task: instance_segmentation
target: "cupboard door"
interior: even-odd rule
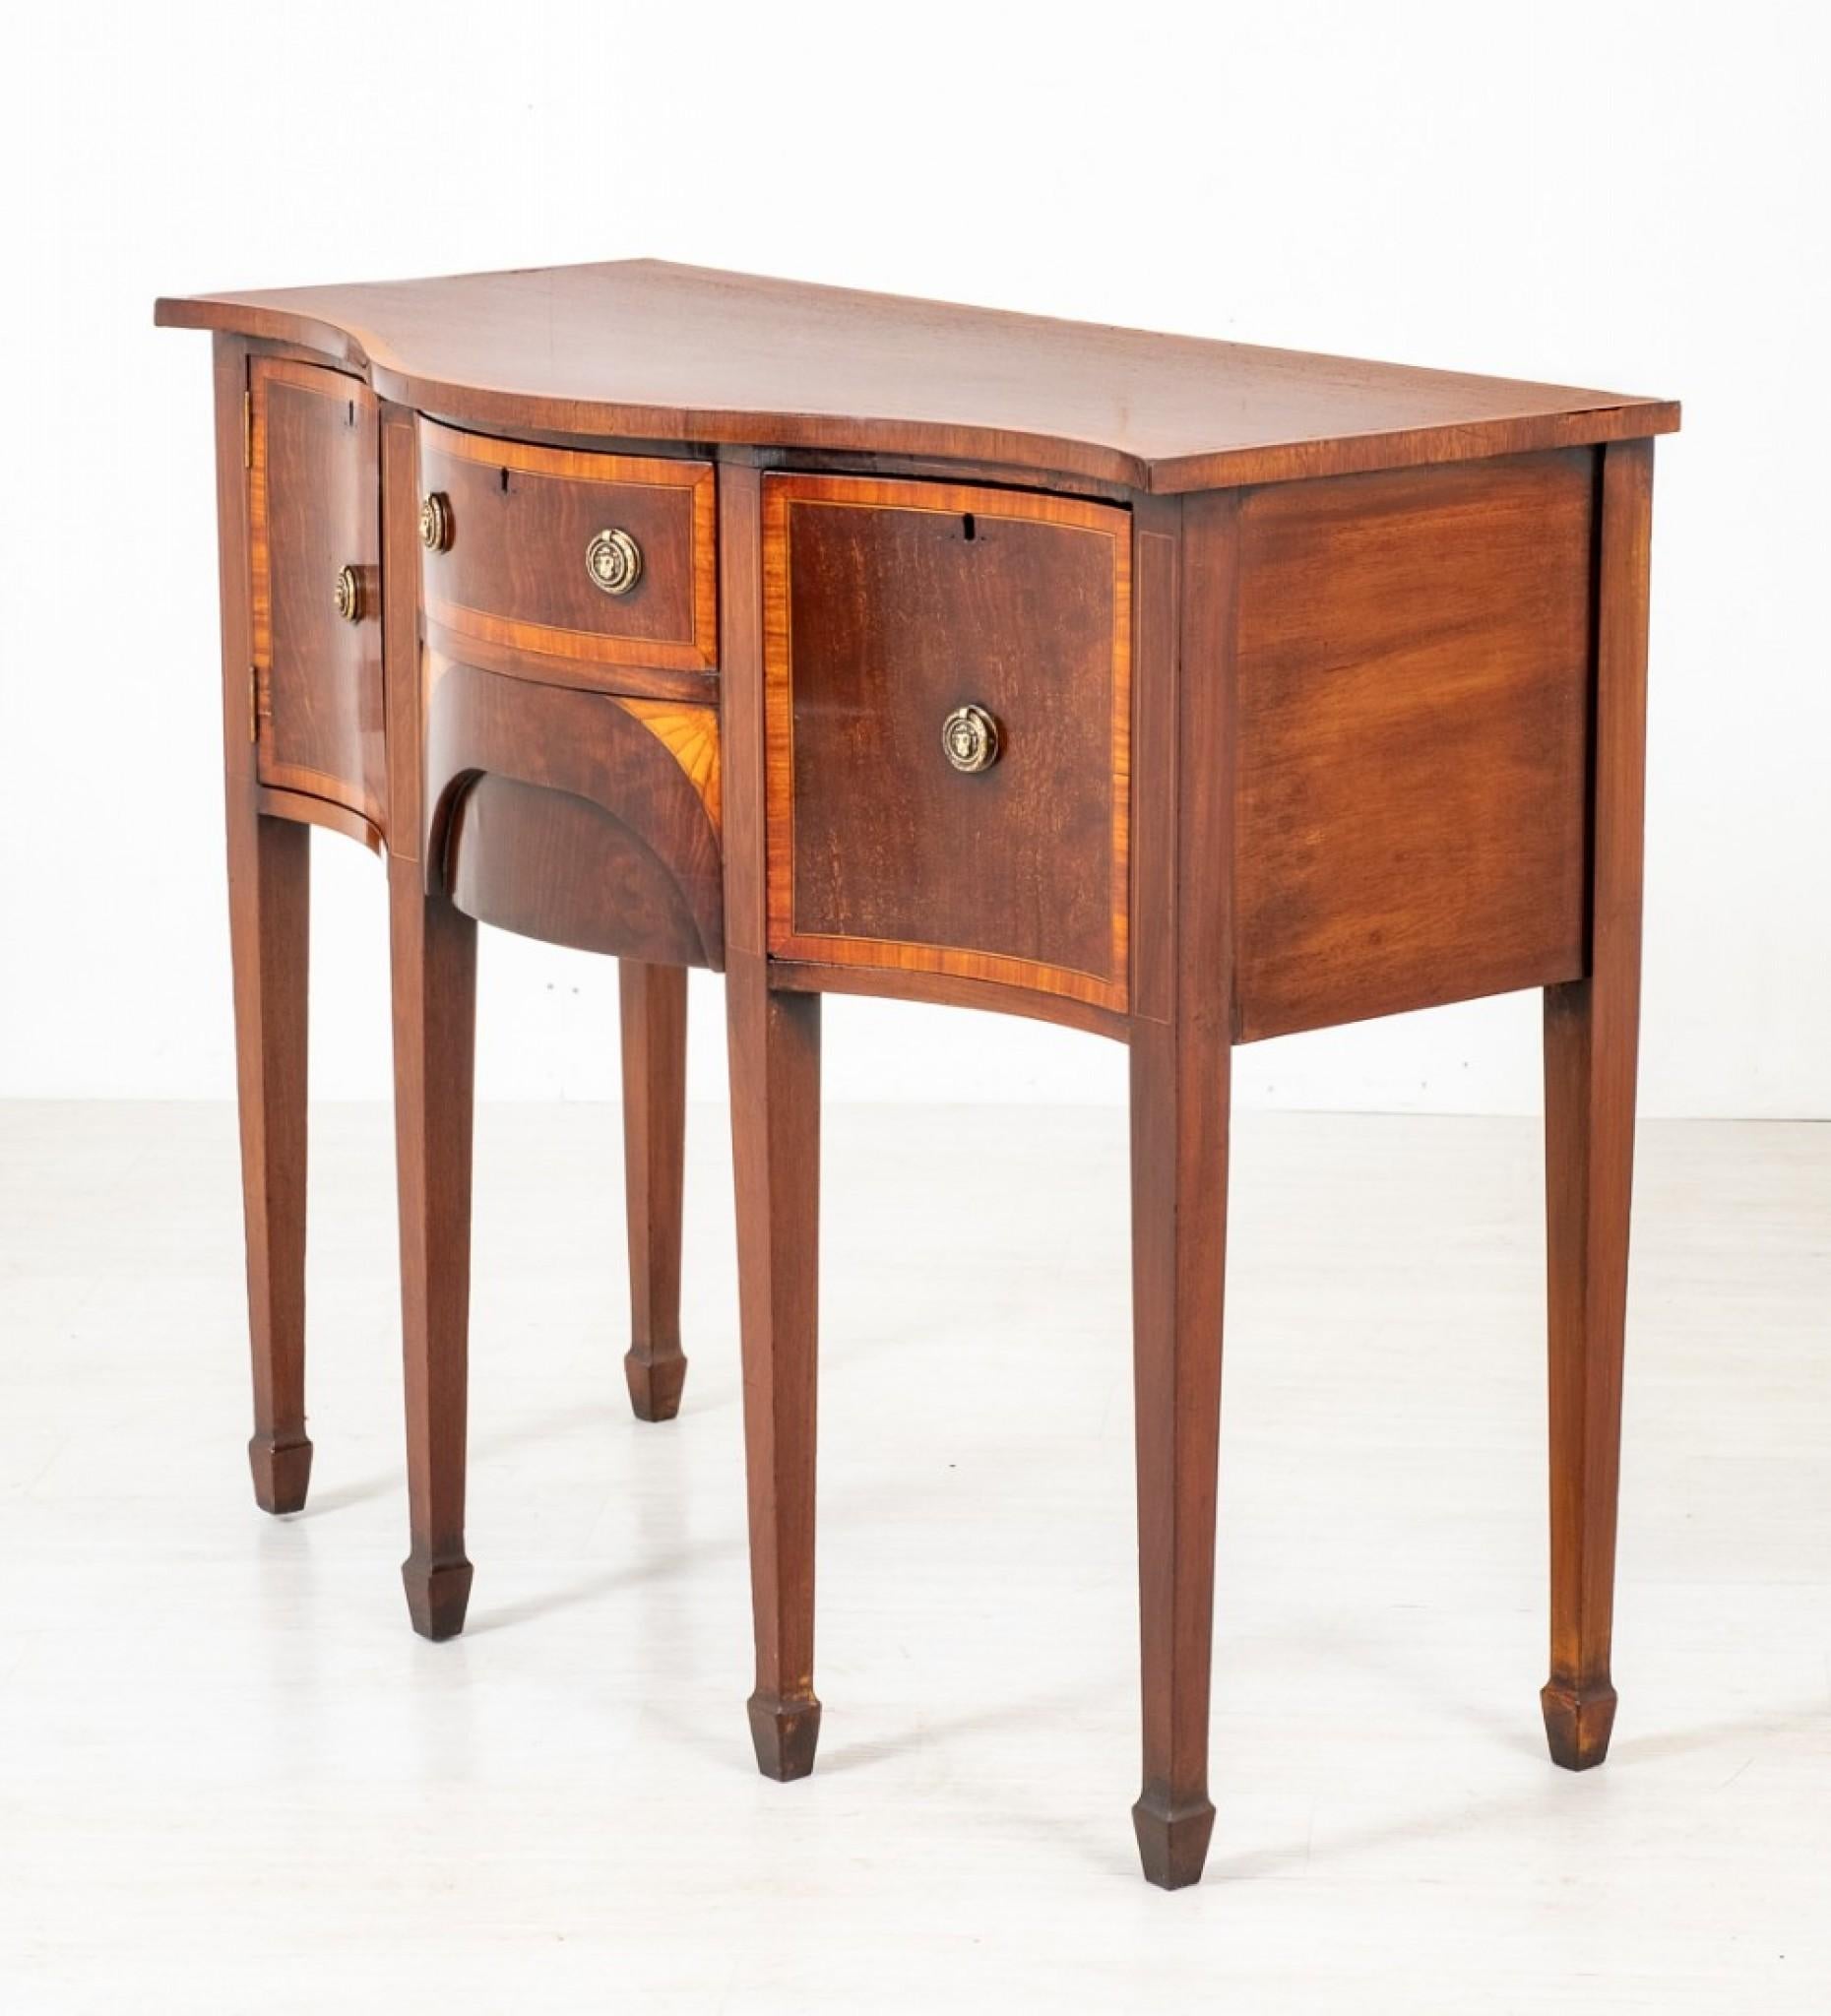
[[[923,481],[783,474],[766,479],[764,517],[770,951],[781,959],[937,973],[1036,989],[1124,1012],[1128,998],[1130,513],[1100,502]]]
[[[251,566],[259,776],[267,784],[334,800],[382,827],[386,772],[380,597],[378,405],[369,389],[342,373],[285,360],[261,358],[252,365],[250,463]]]

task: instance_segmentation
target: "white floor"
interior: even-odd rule
[[[1127,1811],[1137,1771],[1123,1118],[1114,1111],[837,1109],[826,1127],[819,1771],[789,1789],[755,1777],[744,1723],[748,1626],[727,1158],[718,1109],[695,1113],[689,1174],[686,1406],[677,1424],[643,1428],[626,1412],[617,1114],[609,1108],[488,1109],[479,1125],[469,1633],[441,1648],[410,1634],[395,1567],[404,1549],[389,1125],[378,1107],[314,1114],[311,1509],[274,1523],[249,1498],[237,1191],[227,1107],[0,1107],[0,2012],[213,2012],[1201,2010],[1824,2012],[1831,1995],[1831,1126],[1652,1124],[1642,1131],[1615,1670],[1622,1701],[1610,1764],[1579,1779],[1547,1764],[1535,1698],[1545,1670],[1540,1155],[1530,1122],[1250,1117],[1236,1127],[1213,1775],[1219,1818],[1205,1885],[1165,1897],[1138,1878]]]

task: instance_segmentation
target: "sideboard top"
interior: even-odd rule
[[[1680,410],[1673,402],[1114,328],[639,260],[420,280],[159,299],[155,320],[298,346],[363,374],[381,395],[462,425],[993,462],[1174,492],[1643,437],[1676,430]]]

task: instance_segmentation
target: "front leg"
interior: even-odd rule
[[[402,1572],[413,1627],[424,1637],[443,1640],[462,1630],[473,1573],[464,1543],[475,961],[475,924],[439,892],[426,893],[418,860],[390,857],[396,1080],[396,1114],[411,1548]]]
[[[1607,1755],[1616,1705],[1610,1663],[1633,1118],[1633,1001],[1588,978],[1547,990],[1545,1008],[1549,1351],[1551,1594],[1551,1671],[1541,1698],[1550,1752],[1555,1762],[1574,1771],[1600,1764]]]
[[[253,786],[231,778],[228,807],[229,893],[248,1301],[254,1399],[254,1432],[248,1447],[257,1503],[271,1514],[297,1512],[306,1500],[313,1449],[305,1431],[304,1355],[309,827],[258,813]]]
[[[1154,501],[1140,516],[1138,943],[1130,1057],[1135,1411],[1143,1688],[1143,1788],[1132,1813],[1145,1875],[1168,1890],[1199,1880],[1215,1819],[1207,1779],[1231,1052],[1232,704],[1238,504],[1232,492],[1184,501]]]
[[[803,1777],[812,1770],[822,1709],[813,1691],[820,996],[772,991],[761,957],[734,955],[726,976],[756,1685],[747,1709],[759,1769],[780,1782]]]
[[[1137,1025],[1131,1054],[1134,1350],[1143,1696],[1143,1788],[1132,1814],[1145,1872],[1151,1882],[1171,1890],[1196,1882],[1202,1870],[1215,1816],[1207,1781],[1222,1340],[1231,1053],[1226,1030],[1205,1020],[1192,1026]]]
[[[1545,1011],[1549,1361],[1551,1601],[1550,1674],[1541,1699],[1551,1756],[1569,1770],[1595,1766],[1607,1755],[1617,1703],[1610,1669],[1628,1246],[1636,1091],[1641,943],[1646,666],[1652,443],[1641,440],[1604,451],[1594,727],[1590,958],[1587,977],[1547,989]]]

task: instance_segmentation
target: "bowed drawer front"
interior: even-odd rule
[[[1127,1003],[1130,662],[1130,513],[1099,502],[923,481],[778,474],[764,482],[764,561],[770,952],[785,960],[936,973],[1035,989],[1123,1012]]]
[[[636,688],[709,696],[716,658],[716,478],[710,463],[584,452],[472,435],[422,420],[419,439],[425,611],[433,643],[451,657],[567,684],[628,691],[631,668],[644,668]],[[681,675],[657,684],[655,671]]]
[[[248,444],[251,605],[258,775],[265,784],[335,801],[381,829],[386,767],[379,583],[380,539],[377,407],[369,388],[341,373],[288,360],[256,358],[250,368]]]

